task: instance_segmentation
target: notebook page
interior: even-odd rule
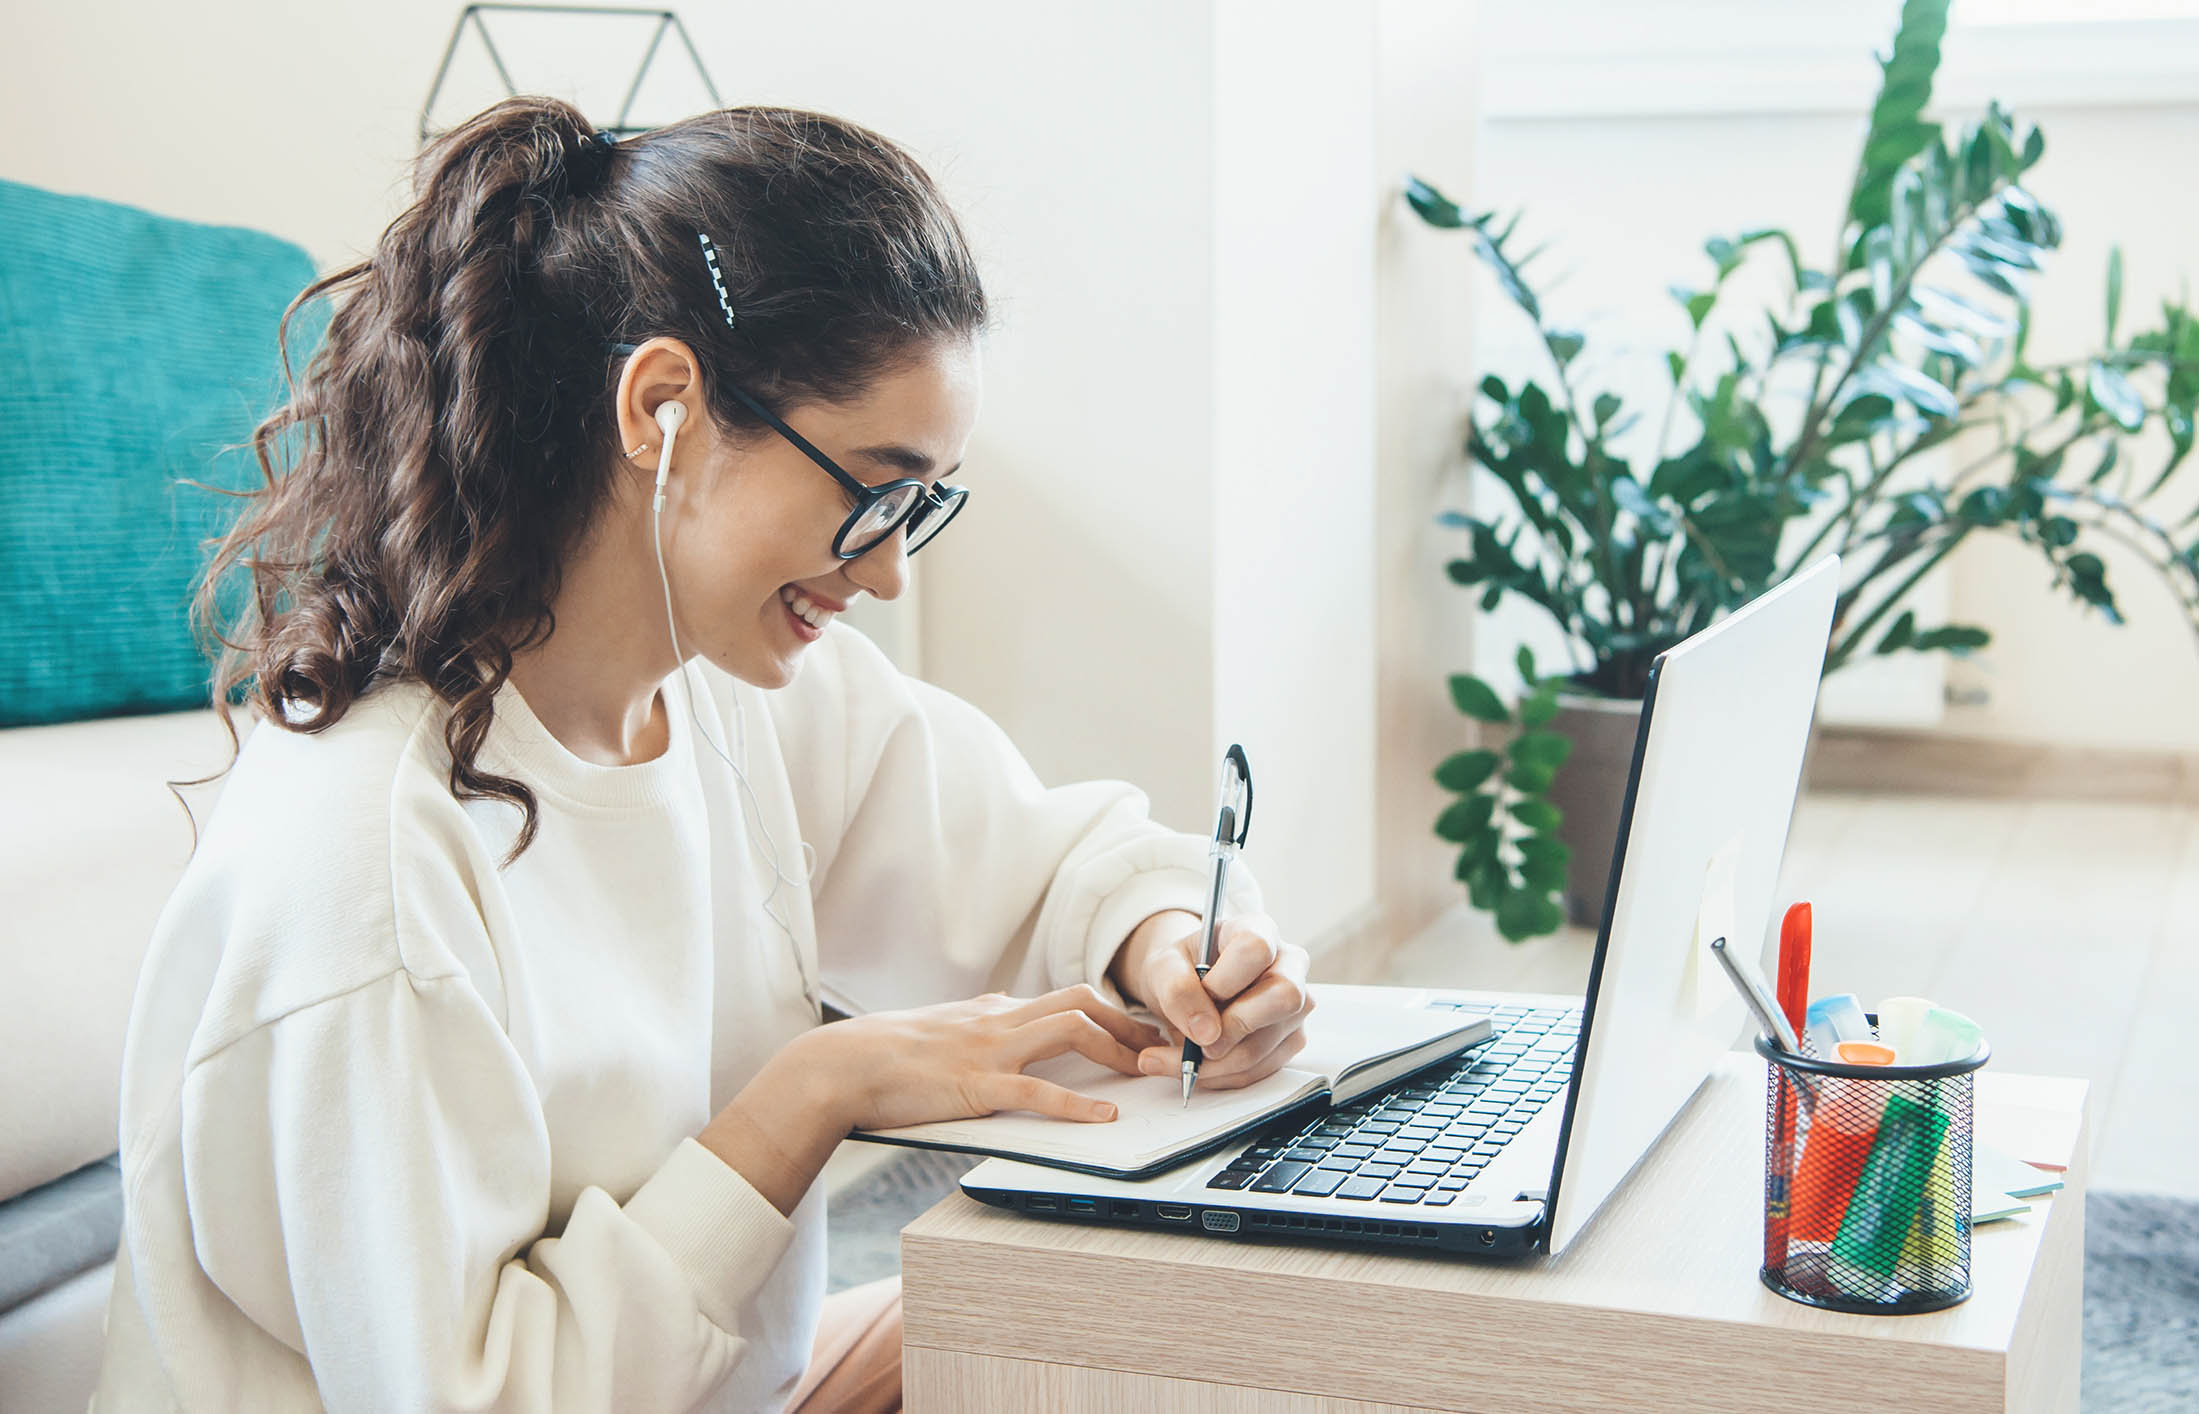
[[[1179,1076],[1125,1076],[1073,1052],[1032,1063],[1025,1072],[1117,1106],[1115,1120],[1083,1123],[1017,1110],[982,1117],[871,1131],[882,1136],[980,1149],[1021,1158],[1062,1161],[1128,1171],[1138,1169],[1324,1089],[1322,1078],[1288,1066],[1252,1085],[1237,1089],[1196,1088],[1187,1107],[1183,1104]]]
[[[1188,1107],[1183,1106],[1179,1076],[1124,1076],[1074,1052],[1033,1063],[1026,1072],[1118,1107],[1114,1121],[1080,1122],[1020,1111],[876,1131],[879,1136],[977,1149],[1018,1158],[1074,1163],[1127,1171],[1140,1169],[1330,1088],[1336,1076],[1485,1024],[1483,1017],[1413,1005],[1422,994],[1411,989],[1352,988],[1333,990],[1315,983],[1316,1008],[1305,1023],[1307,1043],[1289,1065],[1250,1086],[1237,1089],[1197,1087]]]

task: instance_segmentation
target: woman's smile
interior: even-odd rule
[[[832,603],[813,598],[796,586],[783,587],[778,596],[783,614],[793,632],[804,642],[813,642],[820,638],[824,627],[845,605]]]

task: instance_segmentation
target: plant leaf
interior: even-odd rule
[[[1573,749],[1571,741],[1565,737],[1547,731],[1529,731],[1513,741],[1508,749],[1508,754],[1513,762],[1523,765],[1530,765],[1553,772],[1564,764]]]
[[[1463,844],[1471,840],[1487,826],[1492,818],[1496,801],[1493,796],[1478,793],[1465,797],[1446,808],[1436,822],[1435,833],[1446,841]]]
[[[2087,388],[2093,399],[2115,422],[2126,430],[2135,432],[2142,426],[2145,415],[2144,404],[2136,389],[2120,371],[2099,360],[2094,360],[2089,364]]]
[[[1511,716],[1494,690],[1483,679],[1467,674],[1457,674],[1448,679],[1454,702],[1465,715],[1480,721],[1496,724],[1510,723]]]
[[[1528,728],[1536,728],[1547,724],[1558,712],[1557,690],[1555,682],[1545,681],[1535,692],[1519,704],[1518,717],[1521,724]]]
[[[2120,245],[2112,245],[2108,263],[2106,303],[2106,341],[2109,346],[2114,344],[2121,303],[2123,284],[2123,266]]]
[[[1453,754],[1437,767],[1434,776],[1438,783],[1450,790],[1462,793],[1475,790],[1493,775],[1502,761],[1497,752],[1490,750],[1470,750]]]
[[[1562,822],[1562,812],[1548,801],[1540,799],[1526,799],[1513,804],[1510,812],[1513,818],[1532,832],[1542,834],[1554,832]]]

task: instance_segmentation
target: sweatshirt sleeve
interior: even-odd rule
[[[558,1235],[548,1235],[549,1135],[530,1080],[481,996],[465,975],[423,977],[401,968],[260,1025],[190,1067],[182,1084],[181,1152],[199,1259],[211,1280],[254,1322],[307,1357],[329,1410],[665,1411],[687,1409],[715,1388],[746,1350],[735,1316],[790,1242],[792,1224],[730,1167],[689,1137],[622,1203],[599,1187],[583,1189]]]
[[[804,665],[798,698],[774,705],[806,837],[818,852],[812,888],[822,974],[827,989],[858,1011],[886,1009],[964,998],[992,989],[1023,996],[1082,981],[1121,1001],[1104,972],[1135,925],[1164,908],[1202,909],[1210,870],[1206,837],[1171,830],[1150,818],[1147,795],[1125,782],[1102,780],[1047,787],[996,723],[962,698],[901,672],[870,640],[848,625],[835,623],[819,646],[835,649]],[[1262,910],[1259,886],[1240,860],[1230,868],[1223,916]]]

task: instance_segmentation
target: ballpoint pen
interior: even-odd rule
[[[1215,961],[1214,950],[1228,864],[1242,847],[1248,834],[1252,800],[1249,764],[1241,745],[1231,745],[1222,764],[1217,823],[1209,851],[1213,863],[1210,888],[1204,912],[1197,975],[1203,979]],[[1203,1057],[1200,1046],[1186,1033],[1183,1044],[1181,1068],[1183,1106],[1187,1107]]]

